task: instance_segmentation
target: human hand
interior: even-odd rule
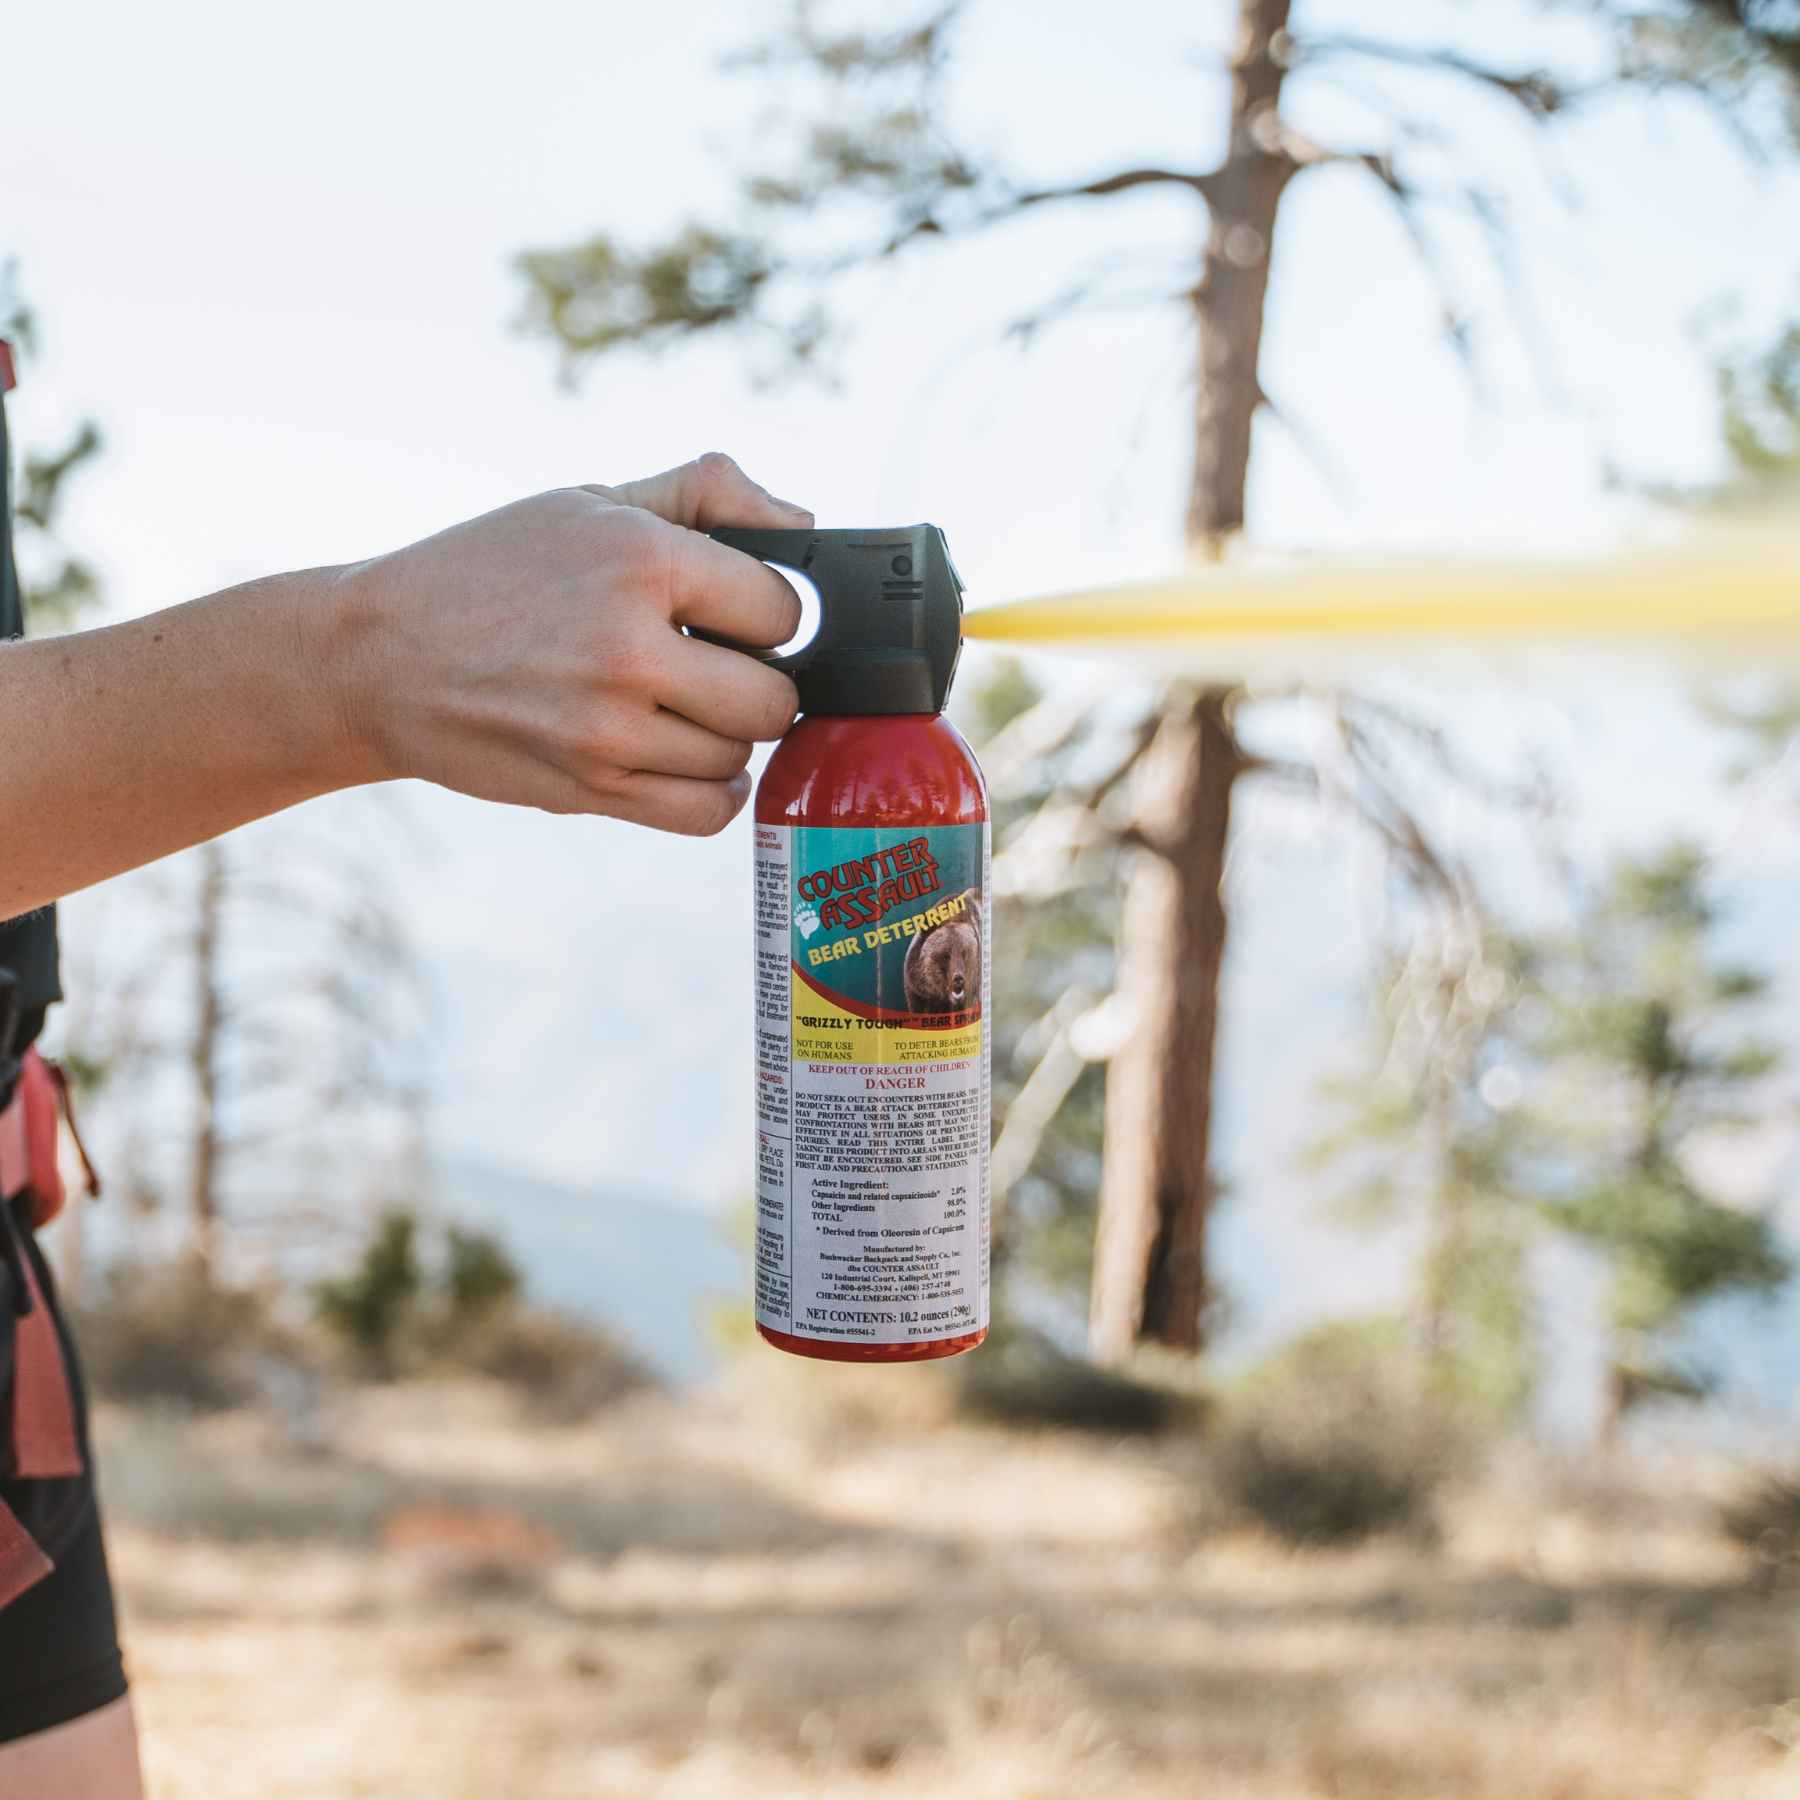
[[[414,775],[472,795],[559,812],[601,813],[683,834],[714,834],[739,811],[750,789],[745,767],[753,741],[780,738],[794,718],[797,699],[789,678],[740,652],[683,634],[692,625],[748,645],[775,647],[790,637],[800,621],[799,602],[788,584],[763,563],[701,535],[716,526],[807,527],[813,515],[766,493],[723,454],[711,453],[666,473],[616,487],[578,486],[525,499],[340,573],[335,628],[342,713],[365,780]]]

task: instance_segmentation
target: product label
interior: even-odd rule
[[[919,1343],[969,1334],[988,1323],[989,980],[988,825],[899,828],[791,827],[758,823],[754,826],[758,1109],[756,1317],[766,1327],[813,1339],[873,1344]]]

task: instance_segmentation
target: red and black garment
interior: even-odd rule
[[[14,1483],[42,1480],[58,1488],[54,1504],[50,1491],[34,1532],[0,1499],[0,1608],[50,1571],[51,1557],[44,1540],[69,1504],[59,1489],[78,1482],[84,1469],[60,1338],[23,1238],[62,1204],[55,1154],[57,1099],[54,1078],[31,1044],[49,1004],[60,997],[55,918],[51,908],[0,925],[0,1117],[0,1380],[6,1408],[0,1416],[0,1473]],[[0,402],[0,639],[23,635],[22,606],[10,532],[10,458]],[[10,350],[0,348],[0,395],[14,384]]]
[[[68,1098],[60,1073],[33,1048],[49,1006],[61,998],[54,908],[0,923],[0,1744],[34,1735],[88,1714],[123,1696],[126,1686],[88,1447],[82,1385],[74,1348],[35,1234],[64,1204],[55,1149]],[[22,605],[11,539],[10,465],[3,396],[13,385],[11,351],[0,340],[0,640],[23,635]]]
[[[51,1305],[46,1274],[28,1239],[59,1213],[66,1198],[57,1157],[59,1127],[69,1108],[64,1073],[29,1047],[17,1059],[5,1056],[6,984],[0,981],[0,1174],[0,1379],[5,1406],[0,1418],[0,1476],[0,1609],[52,1571],[55,1555],[81,1526],[91,1492],[67,1339]],[[88,1169],[89,1192],[98,1193],[98,1181]]]

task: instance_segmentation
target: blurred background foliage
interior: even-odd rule
[[[733,59],[770,108],[737,162],[740,198],[729,222],[685,221],[664,241],[636,249],[609,233],[520,256],[529,328],[549,338],[569,379],[625,348],[667,351],[710,332],[736,333],[774,376],[819,368],[848,324],[840,298],[852,273],[1003,229],[1023,215],[1112,204],[1147,189],[1187,192],[1197,204],[1186,240],[1145,244],[1142,264],[1114,257],[1087,264],[1071,231],[1068,286],[1047,296],[1022,294],[1008,334],[1022,346],[1094,308],[1181,307],[1190,317],[1196,379],[1170,397],[1193,417],[1186,528],[1196,554],[1217,558],[1237,547],[1259,414],[1306,431],[1265,386],[1258,363],[1279,212],[1289,190],[1327,170],[1375,182],[1406,223],[1405,242],[1438,289],[1443,332],[1479,388],[1496,329],[1514,332],[1547,361],[1549,336],[1516,272],[1526,255],[1504,180],[1427,100],[1498,100],[1559,159],[1561,127],[1603,103],[1701,102],[1751,165],[1795,154],[1797,54],[1792,21],[1778,11],[1689,0],[1652,12],[1611,4],[1573,9],[1589,28],[1567,63],[1509,64],[1372,35],[1309,29],[1284,0],[1242,0],[1236,13],[1222,154],[1214,164],[1128,162],[1072,182],[1034,177],[953,109],[946,77],[968,8],[951,4],[868,25],[802,0],[783,28]],[[1395,915],[1403,938],[1426,917],[1443,953],[1467,956],[1487,940],[1484,869],[1453,866],[1431,822],[1450,786],[1500,807],[1543,807],[1532,774],[1470,766],[1438,722],[1350,692],[1297,689],[1273,705],[1315,714],[1314,754],[1262,753],[1247,691],[1174,683],[1142,718],[1126,722],[1033,690],[1021,671],[1003,671],[973,706],[994,795],[1001,950],[996,1191],[1012,1215],[1002,1254],[1016,1260],[1015,1236],[1054,1293],[1089,1288],[1088,1332],[1095,1355],[1116,1362],[1144,1344],[1198,1352],[1221,1308],[1208,1264],[1207,1221],[1224,1188],[1212,1142],[1215,1043],[1228,920],[1224,885],[1235,783],[1259,775],[1317,795],[1371,834],[1413,902]],[[1461,1141],[1444,1149],[1430,1285],[1521,1345],[1520,1309],[1458,1265],[1521,1263],[1514,1225],[1484,1214],[1482,1155],[1442,1093],[1405,1103]],[[1746,485],[1764,482],[1792,450],[1792,344],[1721,366],[1722,430]],[[1293,125],[1287,98],[1313,81],[1360,81],[1383,127],[1370,143],[1320,143]],[[1445,241],[1466,227],[1484,243],[1509,301],[1494,321],[1463,288]],[[1478,966],[1439,974],[1456,991],[1493,973]],[[1581,189],[1578,161],[1557,163],[1571,205]],[[1521,1374],[1498,1385],[1522,1398]]]
[[[1789,1271],[1765,1212],[1709,1193],[1689,1152],[1784,1105],[1779,1054],[1734,1022],[1765,1003],[1759,975],[1718,963],[1703,855],[1682,844],[1618,866],[1596,887],[1566,853],[1556,787],[1537,764],[1489,769],[1466,753],[1444,721],[1341,687],[1168,687],[1150,703],[1039,681],[1023,664],[999,662],[962,705],[993,785],[995,850],[996,1271],[1015,1339],[969,1387],[972,1405],[1001,1415],[1004,1371],[1050,1415],[1052,1389],[1091,1385],[1060,1410],[1162,1419],[1194,1382],[1156,1352],[1196,1353],[1229,1312],[1208,1264],[1207,1220],[1231,1189],[1212,1152],[1211,1113],[1234,784],[1255,777],[1337,813],[1376,845],[1385,924],[1370,963],[1367,1054],[1327,1086],[1332,1120],[1311,1155],[1336,1215],[1413,1232],[1417,1260],[1406,1315],[1347,1324],[1333,1352],[1411,1368],[1404,1390],[1495,1432],[1527,1420],[1542,1372],[1540,1261],[1547,1241],[1578,1242],[1606,1271],[1610,1354],[1599,1431],[1609,1441],[1640,1399],[1705,1394],[1706,1372],[1681,1361],[1682,1326],[1698,1306],[1729,1291],[1776,1292]],[[1532,248],[1512,226],[1503,175],[1447,127],[1441,105],[1460,91],[1496,102],[1536,141],[1600,104],[1707,106],[1749,168],[1794,154],[1795,34],[1773,13],[1684,0],[1653,16],[1613,5],[1583,8],[1582,55],[1524,65],[1304,26],[1284,0],[1241,0],[1214,164],[1125,163],[1080,180],[1037,180],[955,113],[947,79],[968,8],[948,6],[871,24],[804,2],[727,65],[765,104],[729,221],[688,221],[646,248],[606,233],[518,257],[529,330],[551,342],[572,382],[606,356],[733,332],[767,379],[828,372],[849,324],[836,302],[855,273],[1001,229],[1024,214],[1081,213],[1148,188],[1192,197],[1193,232],[1144,249],[1170,285],[1121,289],[1113,265],[1085,267],[1072,229],[1067,289],[1020,301],[1009,335],[1022,349],[1093,307],[1175,306],[1189,316],[1197,377],[1170,397],[1193,416],[1186,530],[1197,555],[1239,554],[1255,419],[1305,433],[1264,387],[1257,362],[1278,210],[1291,186],[1328,170],[1375,184],[1405,221],[1407,245],[1439,292],[1442,329],[1477,387],[1497,332],[1543,340],[1512,272]],[[417,1297],[413,1223],[427,1194],[418,977],[375,856],[296,835],[273,856],[212,844],[174,861],[161,888],[168,949],[99,994],[77,982],[69,1060],[90,1093],[115,1080],[157,1123],[132,1139],[131,1205],[178,1219],[179,1259],[222,1288],[263,1280],[295,1241],[354,1270],[313,1279],[318,1319],[368,1372],[392,1374]],[[1764,507],[1791,477],[1800,437],[1800,327],[1758,346],[1724,336],[1716,318],[1697,347],[1713,357],[1728,479],[1704,491],[1656,494],[1670,508]],[[59,496],[102,440],[89,421],[58,449],[21,454],[20,536],[34,618],[67,625],[98,595],[92,569],[58,535]],[[1484,810],[1523,828],[1569,923],[1556,933],[1525,928],[1497,898],[1497,871],[1453,848],[1438,826],[1447,805]],[[1309,81],[1370,80],[1384,133],[1366,144],[1320,144],[1282,110]],[[1779,755],[1798,716],[1791,695],[1713,694],[1702,702],[1754,761]],[[452,1232],[452,1307],[514,1306],[516,1273]],[[1441,233],[1475,226],[1510,298],[1498,313],[1461,293]],[[355,1203],[346,1211],[317,1160],[296,1183],[270,1178],[325,1116]],[[0,313],[27,358],[40,328],[9,263]],[[1082,1330],[1118,1379],[1078,1375],[1072,1340]],[[173,981],[190,996],[173,1014],[158,992]]]
[[[99,599],[97,575],[91,565],[63,542],[58,527],[68,479],[103,449],[102,435],[93,420],[83,420],[64,444],[54,449],[13,446],[17,483],[13,501],[15,541],[23,599],[36,629],[67,627]],[[0,337],[12,346],[17,360],[28,367],[39,346],[40,320],[22,289],[18,259],[0,260]]]

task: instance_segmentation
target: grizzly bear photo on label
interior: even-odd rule
[[[937,1014],[961,1012],[979,1007],[982,992],[981,889],[972,887],[959,896],[962,911],[912,941],[905,958],[903,977],[908,1010],[916,1013]]]

